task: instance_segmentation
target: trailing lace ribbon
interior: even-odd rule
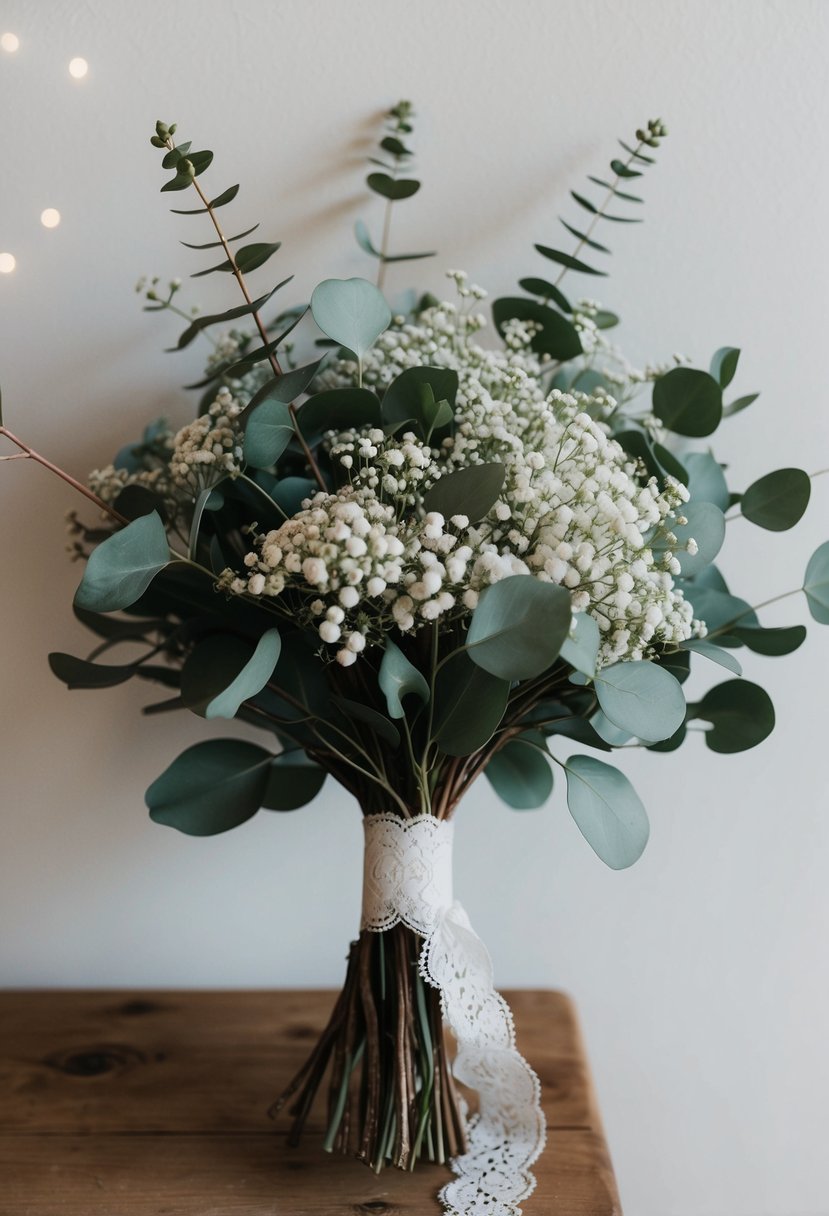
[[[381,932],[401,922],[425,939],[418,964],[424,979],[440,990],[443,1017],[457,1040],[458,1049],[452,1070],[456,1078],[479,1094],[479,1111],[468,1123],[468,1152],[450,1162],[456,1177],[443,1187],[439,1197],[447,1216],[521,1216],[520,1202],[530,1195],[536,1183],[530,1169],[545,1145],[545,1128],[538,1077],[517,1050],[512,1016],[506,1001],[494,990],[491,959],[460,904],[452,900],[452,824],[425,814],[406,821],[389,813],[366,816],[362,929]]]

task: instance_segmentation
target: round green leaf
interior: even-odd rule
[[[473,613],[467,637],[466,649],[472,660],[479,666],[502,679],[519,680],[537,676],[550,667],[558,655],[570,629],[572,615],[569,591],[559,585],[540,581],[532,576],[515,574],[485,589]]]
[[[649,838],[649,825],[645,808],[628,779],[616,768],[590,756],[576,755],[565,761],[568,808],[580,831],[598,856],[610,867],[617,870],[629,867],[641,856]]]
[[[670,430],[689,437],[704,437],[716,430],[722,418],[722,390],[718,382],[706,372],[682,366],[674,368],[655,382],[653,390],[653,410],[658,419]]]
[[[503,718],[510,690],[510,683],[491,674],[473,662],[465,651],[458,651],[439,671],[436,679],[433,736],[441,750],[448,755],[466,756],[484,747],[494,733]]]
[[[811,480],[805,471],[795,468],[785,468],[770,473],[754,482],[744,493],[740,505],[742,515],[756,525],[772,531],[782,531],[793,527],[802,517],[808,505],[811,492]]]
[[[550,763],[541,749],[520,736],[502,747],[491,757],[484,771],[498,796],[511,807],[518,810],[536,809],[544,804],[550,796],[553,786],[553,775]],[[537,735],[538,741],[543,745],[543,735]],[[535,738],[535,732],[528,732],[528,738]]]
[[[767,656],[774,657],[786,655],[796,651],[806,638],[806,627],[801,625],[796,626],[769,628],[736,626],[733,630],[734,635],[751,651]]]
[[[647,742],[653,743],[671,737],[685,719],[686,705],[681,685],[663,666],[644,660],[617,663],[602,669],[596,677],[595,688],[600,707],[606,716],[614,725]]]
[[[268,784],[272,753],[247,741],[231,739],[215,739],[196,744],[185,750],[148,789],[145,798],[152,820],[190,835],[201,836],[213,835],[237,826],[253,816],[260,807]]]
[[[303,751],[292,751],[276,756],[270,766],[267,784],[262,799],[262,809],[278,811],[290,811],[305,805],[313,800],[322,788],[327,775],[325,770],[313,761]]]
[[[287,403],[274,399],[266,399],[259,404],[246,416],[244,436],[244,456],[246,463],[254,468],[266,468],[274,465],[288,446],[295,434],[293,421]]]
[[[391,322],[391,312],[382,293],[364,278],[352,278],[347,280],[329,279],[322,282],[315,288],[311,298],[311,311],[318,326],[327,336],[353,352],[359,361]]]
[[[466,466],[442,476],[430,487],[424,498],[424,509],[428,512],[439,512],[447,520],[456,515],[466,515],[471,523],[477,523],[487,515],[498,500],[505,478],[505,466],[499,462]]]
[[[742,680],[732,680],[716,686],[708,692],[702,700],[689,711],[689,716],[711,722],[711,728],[705,736],[707,746],[715,752],[729,754],[748,750],[765,740],[774,728],[775,716],[773,705],[767,693],[758,685]]]
[[[724,347],[717,350],[712,358],[710,369],[710,373],[719,383],[724,390],[730,384],[734,377],[741,352],[738,348]]]
[[[381,690],[385,696],[390,717],[398,720],[406,715],[402,699],[411,693],[427,704],[430,698],[430,691],[428,683],[422,674],[407,658],[391,639],[387,637],[385,648],[378,675],[378,682]]]
[[[423,388],[427,385],[431,390],[435,402],[446,401],[453,407],[457,394],[459,379],[457,371],[428,366],[420,366],[406,369],[397,376],[385,391],[382,402],[382,417],[384,425],[391,426],[422,419],[424,397]]]
[[[111,612],[126,608],[138,600],[158,573],[170,562],[170,552],[165,528],[158,514],[154,512],[138,517],[99,545],[92,551],[74,601],[78,608],[102,612]]]
[[[823,543],[813,554],[807,566],[803,589],[806,595],[810,613],[818,623],[829,624],[829,541]]]
[[[574,616],[570,631],[561,648],[560,656],[575,669],[591,678],[595,677],[598,653],[600,646],[600,633],[596,621],[590,616],[584,613],[579,613]]]
[[[381,423],[380,403],[375,393],[367,389],[355,388],[342,388],[321,391],[308,398],[297,412],[298,423],[304,437],[309,440],[315,439],[328,430],[343,430],[356,427],[371,426],[379,427]]]
[[[506,323],[514,318],[536,322],[542,328],[534,335],[530,347],[539,354],[546,354],[558,361],[565,361],[576,357],[583,352],[579,332],[571,321],[554,309],[535,300],[520,297],[495,299],[492,306],[493,320],[499,333],[503,338]]]
[[[724,512],[729,507],[729,490],[722,467],[712,454],[705,452],[694,452],[683,455],[683,462],[688,474],[688,488],[692,501],[712,503]]]
[[[685,545],[692,537],[697,545],[697,552],[692,554],[679,548],[674,552],[680,564],[681,572],[684,577],[691,577],[699,572],[716,558],[724,542],[726,530],[725,518],[720,508],[709,502],[691,500],[678,509],[681,515],[689,521],[681,526],[673,520],[669,525],[680,546]],[[654,549],[659,549],[660,545],[655,545]]]
[[[414,179],[408,179],[394,178],[384,173],[371,173],[366,179],[368,186],[376,193],[392,201],[400,201],[413,195],[420,189],[420,182]]]

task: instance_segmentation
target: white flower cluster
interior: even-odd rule
[[[437,452],[422,442],[410,431],[397,438],[387,437],[382,430],[373,428],[364,433],[353,431],[339,433],[330,443],[330,455],[346,472],[352,486],[371,490],[382,501],[391,503],[399,512],[417,505],[424,489],[441,475],[441,466],[436,462]]]
[[[241,471],[243,462],[243,438],[237,419],[244,406],[227,388],[221,388],[207,412],[185,426],[175,435],[170,463],[171,474],[174,481],[194,494],[214,484],[226,475],[235,476]]]

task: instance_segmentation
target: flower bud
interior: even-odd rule
[[[157,148],[165,148],[165,141],[155,134],[154,136],[152,136],[150,141],[153,146]]]
[[[157,136],[163,140],[169,139],[170,131],[167,125],[160,120],[157,120],[155,128]]]

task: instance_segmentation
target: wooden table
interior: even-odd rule
[[[372,1216],[438,1216],[435,1194],[446,1177],[445,1169],[427,1164],[410,1175],[389,1168],[377,1177],[357,1161],[323,1153],[316,1125],[299,1150],[285,1147],[284,1125],[268,1121],[265,1109],[287,1082],[323,1024],[334,997],[326,991],[214,992],[41,991],[0,993],[0,1215],[9,1216],[331,1216],[335,1213]],[[619,1216],[621,1209],[572,1005],[564,995],[546,990],[506,993],[515,1013],[520,1045],[540,1076],[549,1129],[548,1147],[535,1169],[539,1188],[525,1206],[525,1216]]]

